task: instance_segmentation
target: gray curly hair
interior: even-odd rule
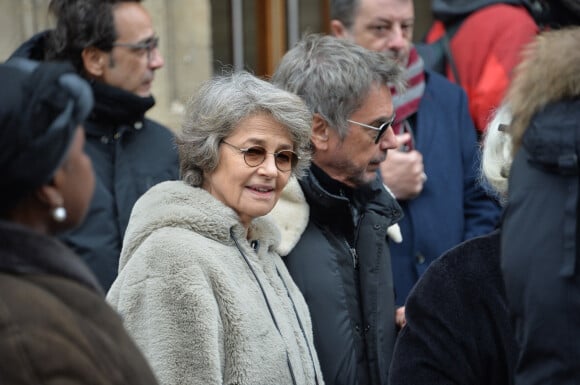
[[[242,120],[257,114],[265,113],[287,128],[294,146],[293,150],[299,157],[298,165],[292,170],[293,176],[300,177],[308,166],[311,158],[310,137],[312,115],[300,98],[244,71],[214,77],[202,85],[189,101],[181,133],[176,140],[179,152],[181,177],[188,184],[197,187],[202,186],[204,172],[211,173],[217,166],[219,158],[219,147],[223,139],[227,138]]]
[[[348,40],[326,35],[313,34],[305,37],[284,55],[272,79],[273,83],[302,97],[312,113],[318,113],[343,139],[348,133],[348,119],[361,105],[373,87],[378,84],[390,84],[400,91],[404,85],[401,76],[401,68],[385,54],[368,50]]]

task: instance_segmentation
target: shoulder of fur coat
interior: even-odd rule
[[[119,262],[119,272],[125,266],[138,247],[155,231],[167,227],[188,229],[208,238],[224,244],[232,245],[231,232],[238,239],[243,239],[247,237],[246,231],[240,222],[237,214],[231,209],[216,199],[204,189],[191,186],[182,181],[167,181],[158,184],[146,192],[134,205],[124,239],[123,246]],[[261,247],[265,247],[269,250],[275,250],[280,240],[280,235],[276,227],[268,220],[264,218],[256,218],[252,223],[248,231],[252,239],[259,240]]]
[[[524,133],[535,114],[551,103],[570,98],[576,98],[580,96],[580,51],[579,47],[580,37],[580,26],[553,31],[545,32],[537,36],[535,40],[524,49],[522,60],[515,70],[513,79],[507,94],[505,103],[510,106],[514,118],[510,126],[513,143],[513,153],[517,151]]]

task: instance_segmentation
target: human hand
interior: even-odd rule
[[[419,195],[427,178],[424,172],[424,168],[422,154],[415,150],[405,152],[398,150],[392,150],[387,153],[387,158],[380,164],[383,183],[387,185],[397,199],[404,200],[412,199]],[[396,136],[400,148],[410,141],[411,137],[409,133]]]
[[[395,317],[396,325],[399,329],[401,329],[405,326],[406,322],[405,315],[405,308],[406,307],[402,306],[396,309]]]

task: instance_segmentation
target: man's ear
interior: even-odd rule
[[[333,36],[340,38],[347,38],[349,35],[348,29],[344,26],[342,22],[336,19],[334,19],[330,21],[330,31]]]
[[[97,78],[103,76],[104,69],[108,62],[106,57],[107,53],[95,47],[90,47],[84,48],[81,54],[82,59],[84,68],[87,73],[90,77],[95,77]]]
[[[329,145],[329,131],[330,129],[326,120],[317,113],[315,113],[313,117],[312,124],[312,128],[311,141],[314,146],[316,151],[323,151],[327,149]]]

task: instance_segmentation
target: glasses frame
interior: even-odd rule
[[[360,126],[371,129],[378,132],[374,142],[376,144],[378,144],[381,138],[388,129],[390,127],[391,127],[394,122],[396,117],[394,113],[393,116],[378,127],[373,126],[362,123],[352,120],[347,119],[347,122],[359,125]]]
[[[296,166],[298,162],[301,158],[292,150],[283,150],[276,152],[268,152],[264,147],[257,145],[252,146],[245,148],[241,148],[230,143],[224,140],[220,142],[227,145],[240,152],[243,156],[244,162],[250,167],[257,167],[264,163],[268,154],[273,154],[276,167],[279,171],[284,172],[289,172],[293,170]],[[262,160],[256,164],[252,164],[248,162],[246,156],[250,150],[258,148],[264,151],[264,155]],[[278,155],[287,152],[292,153],[292,158],[290,162],[291,165],[289,169],[285,170],[281,168],[278,163]]]
[[[159,45],[159,37],[155,35],[143,41],[136,43],[129,43],[115,42],[111,45],[114,47],[125,47],[135,51],[145,50],[148,62],[150,64],[152,57],[152,52],[157,49],[158,49]]]

